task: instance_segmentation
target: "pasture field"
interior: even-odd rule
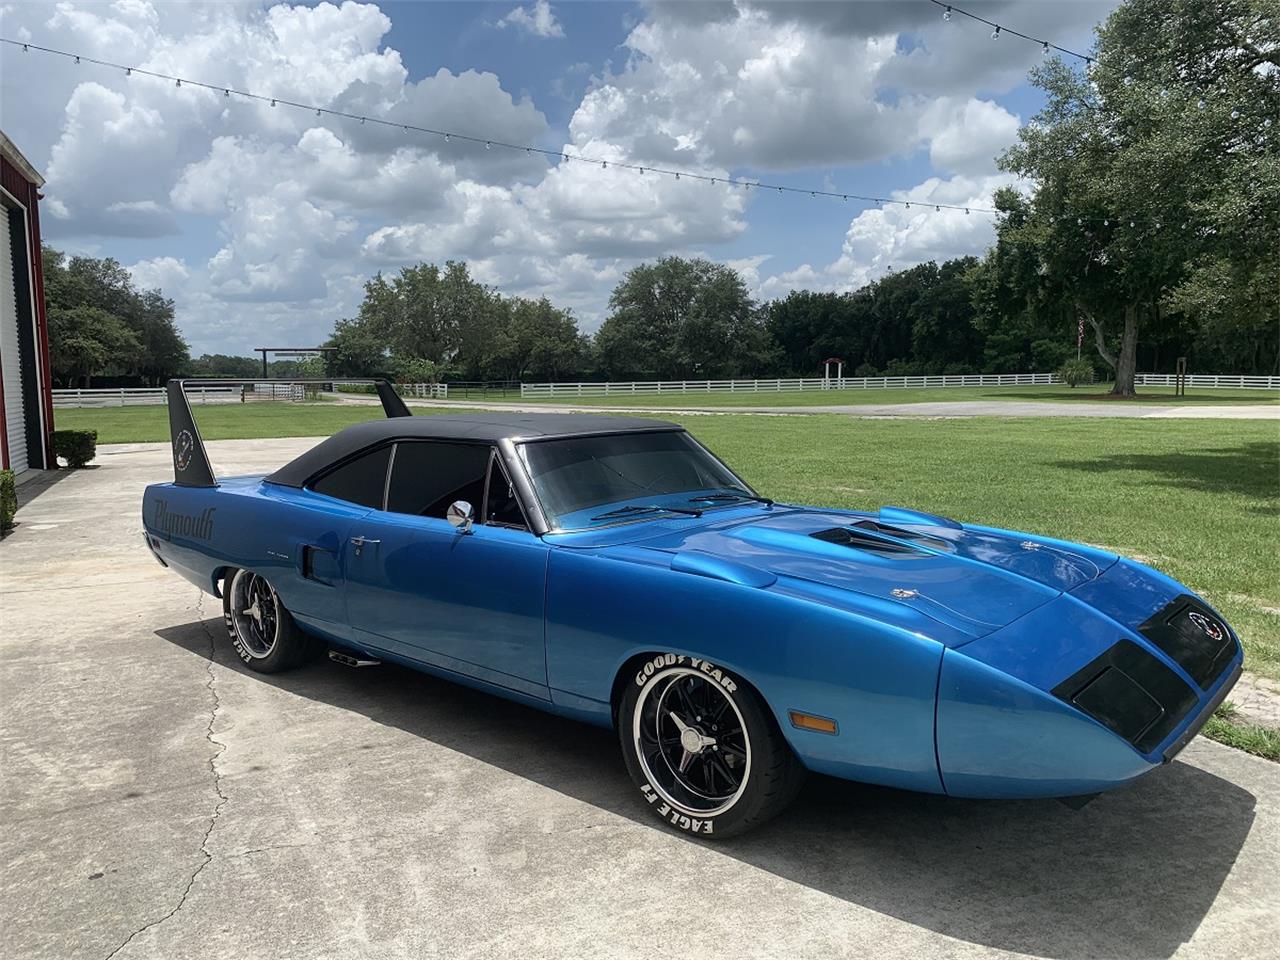
[[[866,509],[888,504],[905,505],[961,519],[1102,545],[1152,565],[1208,597],[1244,636],[1250,670],[1280,679],[1280,429],[1274,421],[1055,418],[875,420],[820,414],[805,417],[683,416],[678,418],[760,491],[779,500]],[[194,408],[205,440],[281,436],[325,436],[354,422],[382,415],[378,406],[253,404]],[[100,444],[168,440],[167,416],[163,406],[58,411],[58,428],[97,428]]]

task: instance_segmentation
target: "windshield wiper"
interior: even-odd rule
[[[589,518],[593,521],[618,517],[644,512],[655,512],[662,511],[700,517],[704,511],[697,509],[660,505],[629,505]]]
[[[727,501],[752,501],[761,503],[767,506],[772,506],[776,502],[772,499],[751,494],[743,493],[738,494],[732,493],[718,493],[690,498],[689,502],[714,501],[718,502]]]

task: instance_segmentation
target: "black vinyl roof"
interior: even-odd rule
[[[455,440],[490,443],[508,439],[531,439],[674,430],[683,430],[679,425],[661,420],[582,414],[478,412],[466,414],[395,417],[362,422],[344,429],[288,463],[266,478],[269,482],[299,487],[320,471],[364,449],[384,441],[398,439]]]

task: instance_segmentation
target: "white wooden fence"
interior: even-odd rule
[[[421,399],[448,399],[448,384],[442,383],[418,383],[416,384],[395,384],[396,391],[403,396]]]
[[[527,398],[558,397],[588,397],[716,392],[721,393],[754,393],[846,389],[933,388],[975,386],[1049,385],[1058,382],[1052,373],[1029,373],[1023,374],[948,375],[862,378],[850,377],[735,380],[659,381],[580,383],[527,383],[521,385],[521,396]]]
[[[797,391],[913,388],[922,389],[968,387],[1053,385],[1062,382],[1052,373],[945,375],[927,376],[764,379],[760,380],[721,380],[561,383],[525,383],[521,385],[521,398],[592,397],[694,393],[760,393]],[[1280,377],[1228,375],[1190,375],[1186,381],[1189,388],[1229,388],[1280,389]],[[1159,374],[1137,374],[1137,385],[1174,386],[1174,376]]]
[[[162,405],[167,403],[167,392],[165,387],[150,388],[116,388],[56,389],[52,391],[54,408],[110,407],[144,405]],[[240,386],[228,387],[194,387],[186,390],[190,401],[197,403],[223,403],[240,401]]]
[[[1214,375],[1192,374],[1186,377],[1186,387],[1191,388],[1225,388],[1248,389],[1280,389],[1280,376],[1240,375]],[[1160,386],[1175,386],[1176,376],[1172,374],[1135,374],[1135,385]]]

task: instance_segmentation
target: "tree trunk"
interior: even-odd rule
[[[1101,324],[1090,315],[1086,314],[1086,318],[1094,330],[1096,346],[1097,351],[1100,356],[1108,366],[1115,370],[1117,365],[1117,358],[1111,353],[1107,347],[1103,330]]]
[[[1116,396],[1127,397],[1135,396],[1135,380],[1138,324],[1138,306],[1132,303],[1125,306],[1124,323],[1120,352],[1115,362],[1115,382],[1111,393]]]

